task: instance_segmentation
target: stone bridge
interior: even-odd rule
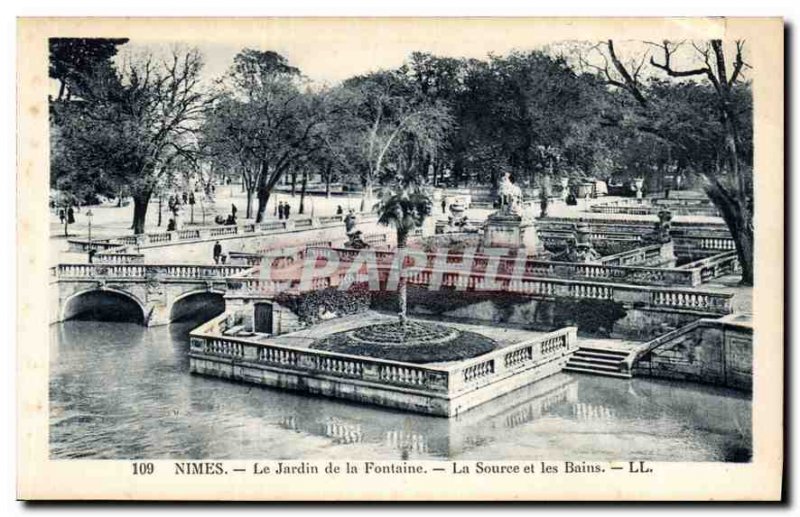
[[[226,277],[246,271],[251,266],[241,265],[155,265],[133,264],[61,264],[51,269],[51,286],[53,290],[50,323],[67,320],[89,314],[101,320],[122,318],[139,322],[147,326],[164,325],[189,315],[201,305],[213,304],[221,312],[224,308],[224,296],[226,285]]]

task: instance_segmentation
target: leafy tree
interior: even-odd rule
[[[74,92],[79,96],[83,87],[95,72],[98,67],[104,67],[109,70],[113,67],[111,59],[119,52],[117,47],[128,42],[128,38],[50,38],[48,42],[49,46],[49,77],[58,80],[60,86],[56,101],[70,100]]]
[[[134,200],[133,230],[142,234],[149,202],[164,178],[196,159],[196,132],[200,118],[211,99],[200,91],[199,74],[203,64],[199,51],[175,49],[167,59],[159,61],[151,54],[127,60],[119,69],[98,68],[81,86],[81,101],[54,103],[53,121],[58,125],[63,138],[59,140],[56,154],[62,156],[54,161],[53,176],[57,184],[75,184],[83,171],[90,171],[102,182],[116,189],[128,188]]]
[[[563,58],[551,56],[539,51],[512,52],[507,56],[490,56],[488,61],[466,61],[462,88],[454,110],[459,135],[454,146],[454,168],[457,175],[477,178],[488,183],[496,184],[498,171],[509,169],[519,178],[534,184],[537,174],[560,173],[560,169],[588,169],[592,163],[595,144],[594,133],[599,126],[598,103],[602,98],[602,84],[590,75],[576,73]]]
[[[357,134],[359,159],[355,160],[361,165],[361,176],[364,189],[362,209],[366,208],[366,203],[372,198],[374,183],[387,174],[391,177],[397,174],[405,175],[405,170],[412,168],[418,171],[423,168],[415,159],[425,152],[427,161],[431,159],[431,151],[440,146],[444,134],[452,120],[446,104],[418,96],[404,74],[396,70],[377,72],[363,76],[358,76],[345,81],[344,86],[352,91],[350,109],[353,122],[351,126]],[[394,157],[392,165],[387,169],[387,163],[390,157]]]
[[[432,214],[432,200],[419,186],[410,181],[398,179],[395,184],[382,188],[380,200],[376,206],[379,217],[378,222],[383,225],[395,227],[396,232],[398,256],[402,256],[402,252],[406,247],[409,234],[415,229],[421,227],[425,219]],[[405,323],[407,319],[407,284],[401,270],[398,286],[398,316],[401,323]]]
[[[218,149],[219,154],[228,154],[230,162],[238,163],[250,197],[254,186],[258,202],[255,221],[262,222],[272,190],[290,169],[311,152],[311,142],[315,131],[325,118],[325,95],[301,89],[301,77],[298,69],[290,65],[284,57],[274,52],[245,49],[234,58],[234,63],[224,81],[225,100],[216,106],[211,115],[208,134],[209,140],[222,143],[227,149]]]

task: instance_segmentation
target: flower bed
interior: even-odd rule
[[[497,348],[497,343],[491,339],[478,333],[463,331],[450,327],[424,322],[409,321],[404,324],[397,322],[372,325],[334,334],[311,345],[311,349],[414,363],[446,362],[466,359],[485,354]]]

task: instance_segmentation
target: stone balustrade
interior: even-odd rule
[[[717,251],[735,250],[735,244],[726,226],[722,223],[717,224],[705,222],[701,223],[677,222],[673,220],[671,224],[671,235],[675,245],[675,251],[679,254],[690,255],[700,253],[710,254]],[[616,221],[591,219],[586,221],[590,226],[590,235],[593,242],[634,242],[653,232],[657,218],[654,214],[650,220],[622,220]],[[574,237],[574,227],[578,220],[567,218],[541,218],[538,229],[540,238],[545,245],[556,245]]]
[[[664,268],[640,266],[615,265],[606,263],[596,264],[545,261],[527,257],[524,263],[523,276],[551,278],[598,280],[619,283],[628,283],[640,285],[676,286],[689,287],[701,284],[699,273],[685,268]],[[336,256],[343,262],[352,262],[358,257],[360,250],[345,248],[328,248],[308,247],[305,255],[329,258]],[[433,267],[443,262],[458,267],[464,260],[463,254],[426,253],[427,257],[425,267]],[[518,266],[514,257],[498,257],[497,274],[512,275]],[[660,244],[632,251],[640,254],[637,259],[651,261],[660,255]],[[484,255],[473,256],[472,272],[486,272],[491,259]],[[380,251],[369,251],[375,255],[377,264],[392,264],[396,252]]]
[[[386,233],[375,233],[373,234],[367,234],[362,236],[362,240],[366,243],[371,246],[375,246],[386,245],[388,242],[388,237]]]
[[[719,211],[708,200],[694,199],[684,199],[680,200],[662,199],[643,200],[629,199],[596,204],[589,208],[590,212],[606,214],[647,215],[656,214],[661,210],[668,209],[674,215],[695,215],[715,217],[720,217]]]
[[[144,255],[136,253],[106,252],[102,253],[98,253],[93,259],[95,263],[108,264],[142,264],[144,261]]]
[[[324,376],[399,388],[452,396],[496,382],[516,373],[568,354],[577,349],[577,328],[568,327],[509,346],[472,359],[445,366],[429,366],[318,350],[297,348],[268,341],[258,341],[212,334],[212,330],[220,328],[220,324],[227,316],[221,315],[192,332],[190,342],[190,358],[212,358],[248,365],[289,369],[294,373]]]
[[[337,226],[343,224],[342,216],[324,216],[317,218],[303,217],[285,220],[229,226],[190,227],[168,232],[164,231],[134,235],[129,235],[108,239],[93,240],[91,244],[92,248],[97,249],[108,250],[122,246],[134,246],[141,247],[160,246],[181,243],[236,237],[235,236],[277,233],[313,228]],[[69,239],[69,243],[71,251],[89,251],[89,242],[85,239]],[[374,214],[362,214],[362,220],[374,218]]]
[[[676,239],[676,246],[684,247],[706,251],[722,251],[735,250],[735,244],[732,238],[705,236],[695,236],[684,236],[679,239]]]
[[[113,250],[121,245],[108,239],[93,239],[91,242],[87,239],[79,239],[68,239],[69,250],[73,252],[87,252],[91,249],[100,251]]]
[[[658,259],[661,255],[661,244],[652,244],[654,245],[642,246],[615,254],[602,257],[598,260],[601,264],[609,266],[621,266],[652,263],[651,262]]]
[[[169,279],[223,279],[229,276],[247,271],[251,267],[240,265],[155,265],[133,264],[60,264],[54,268],[55,277],[60,280],[105,278],[128,279],[162,278]]]
[[[681,269],[691,270],[699,276],[702,284],[716,278],[723,276],[737,273],[740,269],[738,253],[734,250],[721,253],[680,266]]]
[[[705,315],[721,315],[730,313],[733,294],[661,287],[657,287],[555,278],[544,278],[499,274],[491,278],[483,273],[429,268],[415,269],[405,271],[406,281],[410,285],[428,289],[434,283],[441,288],[455,290],[515,293],[541,299],[556,299],[560,298],[606,300],[646,309],[676,311],[688,311]],[[282,292],[301,293],[300,279],[276,280],[258,277],[258,270],[247,272],[249,277],[228,278],[228,292],[230,296],[255,297],[270,297]],[[371,273],[360,271],[356,273],[341,270],[330,275],[312,278],[310,290],[369,282]],[[392,269],[391,265],[379,264],[374,268],[381,286],[385,289]],[[683,274],[696,275],[695,270],[683,270]]]

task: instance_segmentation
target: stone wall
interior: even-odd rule
[[[634,362],[632,371],[635,376],[645,376],[693,381],[748,390],[752,390],[752,330],[750,326],[725,323],[718,320],[703,320],[688,331],[679,333],[675,337],[657,345]]]
[[[481,324],[500,324],[542,331],[549,331],[567,326],[577,326],[580,334],[601,337],[612,337],[645,341],[686,325],[701,317],[688,311],[678,312],[648,310],[609,300],[570,299],[535,300],[523,294],[511,293],[502,294],[441,289],[434,291],[408,286],[408,309],[410,314],[436,316]],[[397,294],[390,292],[373,293],[372,307],[377,310],[393,312],[397,310]]]

